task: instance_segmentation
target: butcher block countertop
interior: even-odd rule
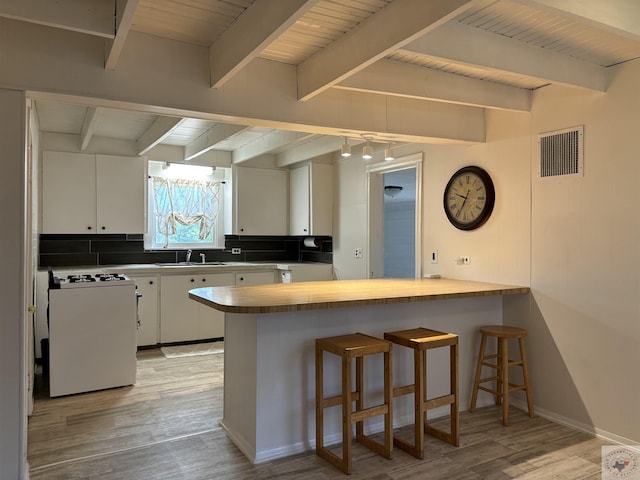
[[[230,286],[197,288],[189,291],[189,298],[224,312],[249,314],[287,312],[345,307],[401,303],[529,293],[529,287],[497,284],[440,278],[441,279],[372,279],[324,281],[248,286]]]

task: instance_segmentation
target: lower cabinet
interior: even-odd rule
[[[168,275],[161,277],[160,300],[160,343],[177,342],[224,337],[224,313],[189,299],[188,294],[189,290],[202,287],[235,285],[235,277],[233,273],[212,274]]]
[[[143,296],[138,298],[138,317],[139,323],[137,331],[137,346],[147,346],[159,344],[159,331],[158,310],[159,290],[158,286],[159,284],[157,276],[137,276],[132,278],[135,282],[137,291]]]
[[[275,272],[272,270],[268,271],[258,272],[240,272],[235,274],[235,284],[248,286],[249,285],[254,285],[267,284],[274,283],[275,279]]]

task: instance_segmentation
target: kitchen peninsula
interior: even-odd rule
[[[477,328],[483,324],[503,324],[503,302],[508,296],[529,294],[529,287],[504,285],[448,279],[371,279],[367,280],[346,280],[236,287],[209,287],[190,290],[189,298],[225,313],[225,355],[223,428],[238,447],[252,462],[258,463],[312,449],[315,442],[314,342],[316,338],[359,332],[381,337],[385,331],[422,326],[459,334],[461,409],[466,409],[472,380],[474,359],[477,352]],[[437,366],[441,362],[448,362],[447,352],[433,351],[429,356],[429,396],[441,395],[448,387],[448,373]],[[410,382],[412,360],[410,352],[394,348],[394,381],[396,385]],[[394,405],[394,427],[412,423],[412,401],[409,397],[397,399]],[[325,390],[337,392],[340,384],[339,361],[328,356],[325,360]],[[335,407],[325,413],[325,432],[329,445],[340,438],[340,411]],[[364,384],[373,403],[381,394],[382,380],[369,375]],[[372,364],[383,360],[375,358],[365,365],[365,376],[380,369]],[[376,432],[382,426],[372,423],[366,427]],[[435,410],[433,416],[446,413]]]

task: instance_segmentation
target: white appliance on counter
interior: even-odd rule
[[[49,270],[49,309],[48,313],[49,333],[49,364],[50,396],[54,397],[134,384],[136,379],[136,352],[137,308],[136,288],[133,280],[122,274],[70,275],[65,278],[55,277]]]

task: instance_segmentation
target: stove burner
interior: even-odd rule
[[[97,281],[96,280],[92,275],[88,274],[85,274],[83,275],[68,275],[67,279],[68,279],[69,283],[93,282]]]
[[[117,281],[126,280],[126,278],[125,277],[121,275],[116,273],[111,273],[113,274],[97,274],[96,276],[98,281]]]

